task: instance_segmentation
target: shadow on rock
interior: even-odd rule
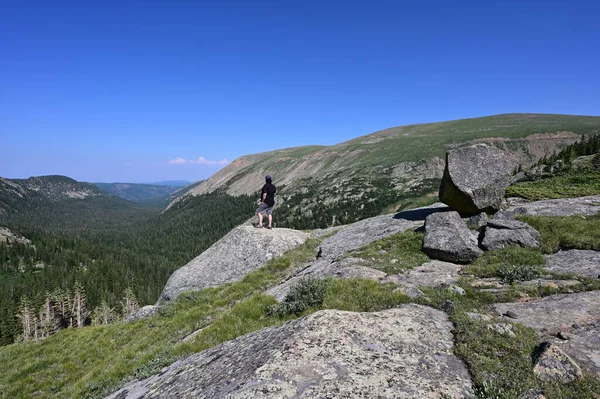
[[[432,214],[440,212],[445,212],[450,211],[450,207],[437,207],[433,208],[424,208],[402,211],[393,216],[396,219],[403,219],[411,221],[425,221],[426,217]]]

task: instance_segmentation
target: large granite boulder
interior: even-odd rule
[[[423,242],[423,251],[432,258],[448,262],[459,263],[470,263],[477,259],[483,252],[478,246],[477,235],[468,228],[458,213],[454,211],[434,213],[428,216],[425,221],[425,234]]]
[[[288,229],[259,229],[249,226],[239,226],[231,231],[220,240],[186,265],[174,272],[167,282],[158,301],[163,302],[175,299],[182,292],[201,289],[240,280],[247,274],[263,265],[271,259],[281,255],[285,252],[298,246],[305,242],[309,235],[300,231]]]
[[[442,311],[419,305],[405,305],[401,307],[374,313],[361,313],[332,310],[324,310],[277,327],[267,328],[244,336],[191,356],[170,366],[157,375],[145,380],[131,383],[109,397],[113,399],[153,398],[392,398],[438,399],[441,395],[458,399],[471,397],[471,381],[465,365],[453,353],[452,323]]]
[[[476,144],[471,146],[454,149],[447,152],[446,157],[446,165],[439,192],[440,201],[457,211],[465,213],[493,212],[499,210],[506,190],[512,179],[512,173],[518,165],[515,157],[495,147],[484,144]]]
[[[538,231],[526,223],[516,220],[498,219],[488,220],[488,222],[483,228],[483,238],[481,245],[483,249],[488,250],[500,249],[512,246],[519,246],[529,248],[535,248],[539,247],[539,243],[540,235]]]

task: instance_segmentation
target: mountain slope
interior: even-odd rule
[[[489,142],[516,155],[523,165],[528,165],[578,140],[581,134],[600,133],[600,117],[586,116],[531,114],[507,114],[445,122],[404,126],[387,129],[331,146],[306,146],[242,156],[175,201],[224,189],[229,195],[254,194],[260,187],[266,174],[272,175],[279,190],[279,222],[287,227],[304,228],[325,227],[333,223],[333,215],[338,222],[347,223],[385,211],[403,208],[412,204],[414,200],[435,193],[443,172],[445,152],[450,148],[474,142]],[[369,208],[361,213],[357,210]]]
[[[25,209],[33,209],[51,203],[58,203],[71,200],[72,201],[96,199],[111,201],[112,197],[92,184],[79,182],[66,176],[51,175],[47,176],[31,177],[27,179],[8,179],[0,177],[0,215],[8,213],[21,211]]]

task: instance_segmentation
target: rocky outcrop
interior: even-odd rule
[[[14,243],[27,244],[31,244],[31,241],[23,237],[20,237],[16,235],[10,230],[9,229],[4,227],[0,227],[0,244],[5,243],[9,243],[7,244]]]
[[[334,235],[326,239],[320,246],[321,252],[321,256],[325,258],[334,259],[345,254],[347,252],[361,247],[379,239],[401,232],[419,227],[423,222],[400,218],[396,218],[393,214],[389,214],[370,218],[345,226]]]
[[[529,202],[519,198],[508,198],[508,211],[521,215],[550,216],[594,215],[600,212],[600,195],[591,196],[572,198],[555,199],[551,200],[544,200]]]
[[[425,221],[425,234],[423,242],[423,251],[432,258],[444,261],[458,263],[467,263],[472,262],[478,258],[483,252],[478,246],[476,235],[465,225],[457,211],[435,213],[428,216]]]
[[[478,213],[482,211],[491,212],[499,210],[506,190],[511,181],[512,173],[518,165],[517,161],[509,154],[495,147],[484,144],[478,144],[456,149],[449,151],[446,156],[446,164],[439,194],[440,201],[446,204],[456,211],[467,213]]]
[[[290,288],[304,278],[322,278],[331,277],[342,278],[361,277],[379,281],[386,277],[386,273],[375,269],[372,263],[364,259],[352,258],[340,258],[349,251],[355,250],[382,238],[420,227],[427,215],[448,209],[445,205],[437,203],[433,205],[402,212],[392,215],[384,215],[371,218],[333,229],[320,230],[316,232],[316,236],[329,233],[336,232],[333,236],[326,238],[320,246],[317,260],[307,265],[294,276],[278,285],[269,289],[266,294],[272,295],[279,301],[283,300]]]
[[[512,246],[519,246],[529,248],[537,248],[539,245],[540,233],[524,222],[513,220],[494,219],[489,221],[483,228],[483,239],[480,246],[485,250],[501,249]]]
[[[241,226],[234,229],[224,237],[200,255],[172,274],[162,292],[159,302],[163,302],[175,299],[182,292],[201,289],[240,280],[247,274],[263,265],[271,259],[281,255],[285,252],[300,245],[308,238],[308,234],[300,231],[288,229],[258,229],[248,226]]]
[[[566,251],[560,251],[554,254],[544,256],[546,259],[545,269],[555,273],[565,273],[582,275],[594,278],[600,278],[600,251],[584,250],[570,250]]]
[[[156,314],[159,308],[159,306],[153,305],[146,305],[141,308],[136,312],[132,315],[126,317],[124,321],[127,322],[131,322],[135,321],[139,319],[146,318],[152,316]]]
[[[535,375],[542,380],[553,382],[569,383],[582,378],[583,374],[579,366],[566,354],[557,346],[546,342],[542,346],[537,354],[533,370]]]
[[[331,310],[321,311],[278,327],[269,328],[243,336],[187,358],[172,365],[158,375],[146,380],[129,384],[109,397],[113,399],[138,398],[336,398],[438,398],[442,395],[455,398],[465,398],[471,396],[471,383],[466,367],[453,353],[452,325],[444,313],[431,308],[417,305],[406,305],[402,307],[375,313],[359,313]]]

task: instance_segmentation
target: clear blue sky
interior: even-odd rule
[[[33,175],[62,174],[84,181],[122,181],[143,182],[170,179],[200,180],[216,172],[224,162],[245,154],[308,144],[332,144],[392,126],[513,112],[600,114],[600,1],[450,1],[224,0],[16,1],[0,0],[0,176],[20,178]]]

